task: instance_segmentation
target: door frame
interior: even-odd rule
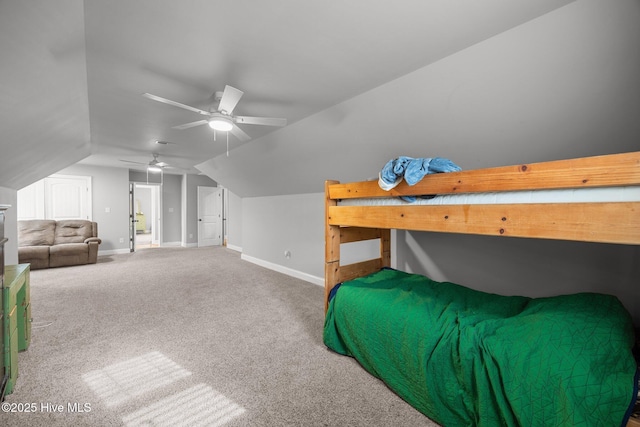
[[[136,226],[137,220],[135,219],[136,209],[136,204],[135,191],[137,187],[147,188],[151,188],[151,200],[152,206],[151,211],[151,217],[152,243],[161,246],[162,238],[162,184],[158,183],[149,183],[145,182],[131,181],[129,188],[129,223],[130,245],[130,252],[135,252],[136,246]]]

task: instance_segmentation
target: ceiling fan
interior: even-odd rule
[[[215,92],[215,99],[219,101],[218,108],[211,111],[207,111],[144,92],[143,96],[149,99],[188,110],[206,116],[208,118],[172,127],[181,130],[201,125],[208,124],[213,129],[217,131],[230,132],[235,136],[242,141],[247,141],[252,138],[236,125],[239,124],[246,124],[276,126],[286,126],[287,120],[283,118],[253,117],[232,115],[232,112],[245,92],[235,88],[226,84],[224,92]]]
[[[154,173],[162,172],[164,168],[170,167],[169,164],[158,160],[159,153],[152,153],[153,159],[148,163],[139,162],[121,159],[119,161],[130,163],[138,164],[142,165],[146,165],[147,172],[156,172]]]

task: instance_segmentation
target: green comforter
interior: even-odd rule
[[[543,298],[509,297],[475,291],[452,283],[439,283],[422,276],[386,269],[372,275],[342,284],[330,302],[324,326],[324,342],[331,350],[353,357],[372,374],[381,379],[402,398],[430,418],[445,426],[620,426],[631,402],[636,365],[632,355],[633,331],[630,315],[614,296],[589,293]]]

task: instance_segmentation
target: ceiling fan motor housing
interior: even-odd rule
[[[233,127],[233,121],[231,117],[227,115],[220,112],[215,112],[217,113],[212,113],[211,118],[208,123],[211,128],[220,131],[230,131]]]

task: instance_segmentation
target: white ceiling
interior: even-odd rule
[[[191,0],[85,0],[30,1],[4,0],[0,3],[0,186],[17,189],[79,161],[85,164],[129,168],[136,165],[120,161],[149,162],[154,152],[170,165],[197,173],[194,166],[225,154],[227,141],[223,137],[214,142],[212,131],[206,125],[182,131],[171,127],[200,119],[197,114],[141,97],[144,91],[205,110],[211,105],[211,96],[228,84],[246,92],[234,112],[239,115],[285,117],[289,128],[302,120],[565,5],[571,0],[483,0],[432,1],[338,0],[308,1],[291,0],[233,1]],[[277,128],[242,124],[242,129],[254,139],[247,146],[255,146],[271,132],[273,140]],[[232,151],[242,145],[232,135],[229,140]],[[155,145],[156,140],[172,142],[166,145]]]

